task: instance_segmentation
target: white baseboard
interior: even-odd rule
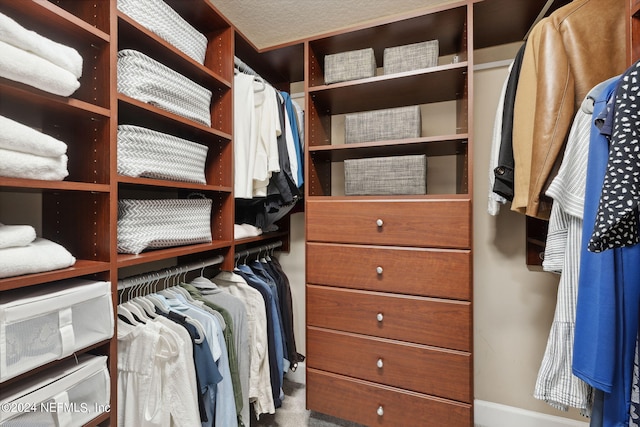
[[[579,427],[588,427],[589,423],[536,412],[500,404],[479,400],[475,400],[474,405],[474,426],[477,427]]]

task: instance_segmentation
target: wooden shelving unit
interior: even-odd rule
[[[326,35],[306,42],[306,129],[307,164],[306,191],[307,373],[307,408],[367,425],[472,425],[473,413],[471,218],[471,136],[468,130],[472,124],[473,43],[469,31],[472,21],[472,5],[468,2],[458,2],[418,14]],[[446,155],[454,158],[451,188],[446,194],[436,194],[427,186],[427,195],[345,196],[332,180],[344,161],[348,159],[421,153],[428,156],[427,165]],[[338,115],[388,108],[451,102],[456,106],[450,126],[444,131],[434,131],[412,139],[342,144],[336,136],[344,132]],[[384,48],[438,39],[441,59],[435,67],[330,84],[324,84],[324,61],[325,55],[372,47],[381,67]],[[455,266],[462,273],[441,286],[443,277],[434,271],[445,265]],[[453,367],[455,374],[445,372]]]

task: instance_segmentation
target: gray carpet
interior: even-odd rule
[[[358,424],[322,414],[306,410],[305,405],[305,400],[306,396],[305,391],[304,376],[297,372],[302,369],[304,373],[304,365],[302,365],[293,377],[293,380],[286,377],[283,384],[283,389],[285,396],[281,407],[277,409],[275,414],[271,415],[261,415],[260,420],[256,420],[252,410],[251,427],[360,427],[364,427]]]

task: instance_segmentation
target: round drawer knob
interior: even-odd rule
[[[382,313],[378,313],[376,317],[376,318],[378,322],[382,322],[384,317]]]
[[[376,224],[378,227],[382,227],[384,223],[382,219],[378,219],[376,220]]]
[[[384,415],[384,411],[383,406],[379,406],[376,411],[378,416],[382,416]]]
[[[376,269],[377,274],[380,275],[383,273],[383,268],[381,266],[377,266]]]
[[[378,359],[376,364],[378,368],[382,369],[384,365],[383,360],[384,359],[380,358]]]

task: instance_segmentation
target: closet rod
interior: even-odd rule
[[[182,265],[179,265],[152,272],[145,273],[138,275],[129,277],[119,280],[117,289],[121,290],[138,285],[151,280],[159,280],[189,272],[198,269],[202,269],[209,266],[218,265],[224,261],[224,257],[220,255],[211,258]]]
[[[242,72],[256,76],[264,80],[261,76],[243,61],[239,58],[236,56],[234,56],[234,66],[240,70]]]
[[[237,253],[236,252],[235,259],[238,260],[241,258],[250,256],[251,255],[257,254],[263,251],[266,251],[280,247],[283,245],[282,241],[277,241],[272,243],[254,247]]]

